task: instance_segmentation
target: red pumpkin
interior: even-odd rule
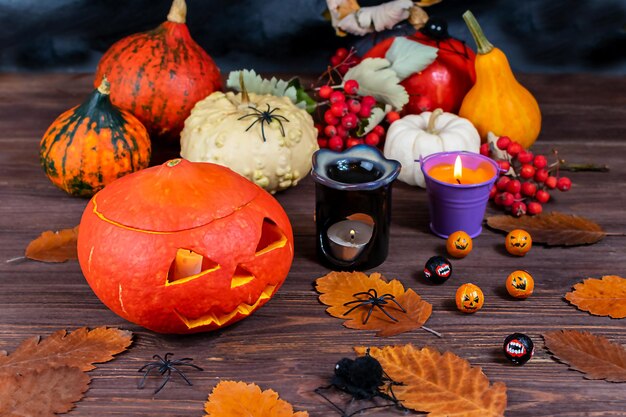
[[[438,54],[436,60],[423,70],[408,77],[401,82],[409,95],[409,102],[403,107],[403,114],[419,114],[425,111],[433,111],[440,107],[444,112],[458,113],[463,99],[475,82],[475,71],[474,66],[475,54],[465,43],[449,36],[447,30],[447,23],[438,19],[430,19],[424,28],[412,35],[405,38],[430,46],[438,48]],[[380,42],[367,52],[363,58],[384,57],[395,38],[393,37]]]
[[[292,230],[288,218],[279,203],[269,194],[245,178],[222,166],[176,159],[122,178],[111,184],[93,197],[84,212],[79,228],[78,253],[81,268],[90,286],[104,304],[123,318],[157,332],[166,333],[193,333],[221,328],[244,318],[268,301],[281,285],[289,272],[294,253]],[[194,270],[185,263],[197,261],[198,268]]]
[[[192,39],[185,23],[186,15],[186,5],[184,0],[174,0],[166,21],[155,29],[150,31],[131,35],[116,42],[103,56],[96,71],[95,83],[96,87],[105,74],[111,82],[111,99],[114,104],[133,113],[146,127],[152,138],[159,137],[178,140],[186,119],[196,102],[213,92],[221,89],[220,71],[208,54]]]

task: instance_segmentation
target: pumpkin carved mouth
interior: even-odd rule
[[[212,326],[221,327],[230,321],[238,315],[247,316],[251,314],[262,302],[271,298],[276,288],[276,285],[267,285],[258,298],[252,305],[244,303],[238,305],[236,309],[229,313],[219,315],[212,313],[192,319],[184,316],[174,308],[174,312],[187,327],[188,329],[192,329],[207,326]]]

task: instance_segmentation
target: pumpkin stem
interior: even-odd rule
[[[483,31],[472,12],[468,9],[462,16],[466,23],[477,45],[477,49],[479,54],[486,54],[493,50],[494,48],[493,44],[490,43],[485,36]]]
[[[110,93],[110,83],[107,78],[106,75],[104,75],[100,84],[97,89],[101,94],[105,95],[109,95]]]
[[[429,118],[428,124],[427,127],[427,133],[434,134],[435,132],[435,126],[436,120],[440,115],[444,113],[442,109],[438,108],[432,112]]]
[[[249,101],[249,96],[247,91],[245,87],[243,72],[242,70],[239,75],[239,81],[242,93],[242,103],[244,104],[248,104],[250,100]]]
[[[182,24],[186,23],[187,6],[185,0],[173,0],[173,2],[169,12],[167,16],[167,20],[171,22],[178,23],[182,23]]]

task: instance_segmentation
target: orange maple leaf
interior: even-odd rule
[[[558,360],[568,365],[573,369],[585,373],[585,379],[602,379],[612,382],[626,382],[626,350],[622,345],[611,342],[604,337],[594,335],[588,332],[580,332],[572,330],[550,331],[543,335],[546,346]]]
[[[271,389],[263,391],[256,384],[247,384],[243,382],[227,381],[221,381],[213,390],[205,404],[206,417],[308,417],[308,413],[304,411],[294,413],[292,406],[286,401],[279,399],[278,394]]]
[[[416,293],[412,289],[406,290],[400,281],[394,280],[388,282],[378,273],[373,273],[369,276],[361,272],[332,272],[316,280],[316,289],[320,294],[319,300],[330,307],[326,310],[331,316],[348,319],[342,324],[346,327],[354,329],[377,330],[376,336],[386,337],[409,331],[423,326],[432,313],[432,305],[424,300]],[[371,306],[367,305],[362,306],[345,315],[355,304],[344,305],[356,300],[355,293],[365,293],[374,289],[379,297],[385,294],[394,295],[394,300],[404,308],[404,313],[394,302],[388,302],[383,308],[397,321],[393,321],[378,308],[372,308],[370,318],[364,323]],[[365,299],[366,295],[358,298]]]
[[[450,352],[441,353],[429,347],[419,349],[410,344],[397,346],[388,346],[381,349],[374,347],[369,349],[369,354],[380,362],[384,371],[397,385],[393,384],[393,393],[403,406],[421,412],[426,412],[429,417],[499,417],[504,415],[507,401],[506,385],[501,382],[491,383],[479,367],[472,367],[469,362]],[[364,347],[355,347],[355,351],[360,355],[364,355],[368,349]]]
[[[45,231],[38,237],[29,243],[24,254],[27,258],[44,262],[64,262],[70,259],[78,259],[77,250],[78,226],[71,229],[64,229],[56,232],[50,231]]]
[[[613,275],[608,276],[603,276],[601,279],[589,278],[580,283],[574,285],[574,291],[568,292],[564,298],[581,310],[586,311],[593,315],[602,316],[609,316],[613,318],[620,319],[626,317],[626,279]]]

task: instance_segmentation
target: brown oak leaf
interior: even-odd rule
[[[594,335],[588,332],[582,332],[571,330],[550,331],[543,335],[546,346],[556,359],[568,365],[573,369],[583,373],[585,379],[604,380],[611,382],[626,382],[626,348],[619,344],[610,342],[606,337]]]
[[[59,413],[65,413],[74,408],[74,403],[80,400],[88,388],[90,378],[86,373],[75,367],[62,366],[57,368],[49,367],[40,371],[30,370],[23,372],[0,372],[0,416],[7,417],[22,417],[26,416],[53,417]]]
[[[71,259],[78,259],[77,250],[78,226],[71,229],[64,229],[56,232],[50,231],[45,231],[38,237],[29,243],[25,252],[25,257],[35,260],[45,262],[64,262]]]
[[[574,285],[574,291],[568,292],[564,298],[581,310],[586,311],[593,315],[602,316],[610,316],[611,318],[620,319],[626,317],[626,279],[615,275],[604,276],[600,279],[593,278],[589,278],[580,283]]]
[[[518,218],[508,215],[499,215],[491,216],[486,219],[489,227],[507,232],[516,229],[524,229],[530,233],[534,242],[540,243],[544,243],[549,246],[572,246],[596,243],[604,238],[606,234],[600,226],[594,222],[583,217],[557,212],[553,212],[530,216],[522,216]]]
[[[294,412],[291,404],[279,398],[277,393],[270,389],[263,391],[256,384],[248,384],[243,382],[227,381],[221,381],[213,390],[205,404],[206,417],[309,417],[306,411]]]
[[[100,363],[112,360],[114,355],[123,351],[132,343],[132,332],[113,328],[100,327],[90,331],[86,328],[80,328],[69,334],[64,330],[60,330],[42,340],[38,337],[28,338],[10,355],[0,356],[0,372],[22,372],[26,370],[36,370],[41,371],[51,367],[69,366],[78,368],[84,372],[95,368],[94,363]]]
[[[369,349],[369,354],[379,361],[384,371],[397,385],[393,385],[393,393],[403,406],[421,412],[425,412],[430,417],[503,417],[507,402],[506,385],[501,382],[491,383],[479,367],[472,367],[469,362],[450,352],[441,353],[430,347],[419,349],[410,344],[397,346],[387,346],[381,349],[374,347]],[[355,351],[360,355],[364,355],[368,349],[364,347],[356,347]]]
[[[373,273],[369,276],[361,272],[332,272],[316,280],[316,289],[320,294],[319,300],[324,304],[329,306],[326,311],[331,315],[338,318],[345,318],[344,326],[353,329],[373,330],[377,331],[376,336],[386,337],[391,336],[419,328],[425,324],[432,312],[432,305],[424,300],[411,289],[406,290],[400,281],[396,280],[387,281],[378,273]],[[379,297],[385,294],[392,294],[394,298],[407,312],[403,312],[393,301],[388,301],[384,308],[397,321],[393,321],[378,308],[373,308],[367,323],[363,323],[372,306],[366,305],[357,308],[345,316],[345,313],[356,304],[343,305],[356,299],[354,294],[367,292],[374,289]],[[361,299],[368,298],[362,294]]]

